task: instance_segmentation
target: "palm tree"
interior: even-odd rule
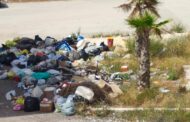
[[[157,19],[158,18],[154,16],[147,12],[146,12],[141,16],[139,16],[131,18],[127,20],[128,24],[136,29],[136,33],[140,41],[137,41],[138,44],[140,49],[140,56],[138,57],[140,66],[139,76],[139,80],[138,84],[139,88],[149,88],[150,86],[150,64],[149,47],[150,40],[149,37],[151,32],[153,32],[161,37],[161,27],[170,21],[167,20],[162,22],[156,23]]]
[[[152,31],[161,36],[161,32],[160,27],[165,24],[169,22],[168,21],[164,21],[160,23],[156,24],[157,17],[160,17],[159,13],[158,13],[156,8],[159,3],[158,0],[131,0],[127,3],[123,4],[118,7],[121,8],[125,11],[131,11],[128,21],[129,25],[136,28],[136,32],[137,38],[135,45],[136,45],[136,52],[138,59],[140,67],[139,75],[139,79],[138,84],[139,88],[143,88],[150,87],[150,65],[149,46],[150,40],[149,38],[150,34]]]
[[[160,17],[159,13],[158,13],[156,8],[159,3],[158,0],[131,0],[127,3],[125,3],[119,6],[119,8],[124,9],[122,10],[126,12],[131,11],[130,15],[129,13],[129,18],[131,18],[138,15],[138,16],[142,16],[146,11],[149,11],[155,15],[155,16]],[[136,54],[139,58],[140,56],[140,50],[139,46],[137,42],[141,40],[139,39],[138,38],[136,43],[135,44]]]

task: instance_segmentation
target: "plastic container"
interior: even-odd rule
[[[107,42],[107,44],[109,48],[113,47],[113,41],[114,41],[113,37],[108,37]]]
[[[122,66],[121,66],[120,70],[122,71],[120,72],[127,72],[128,70],[128,66],[126,65]]]

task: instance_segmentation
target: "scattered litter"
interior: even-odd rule
[[[166,93],[170,92],[170,90],[165,88],[161,88],[158,90],[162,93]]]

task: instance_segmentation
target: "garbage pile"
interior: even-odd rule
[[[58,41],[54,38],[50,37],[47,37],[43,40],[40,36],[36,35],[34,39],[28,38],[23,38],[17,39],[13,41],[7,41],[0,49],[0,80],[9,79],[17,82],[17,87],[22,90],[22,94],[18,94],[14,89],[6,93],[5,98],[14,102],[13,110],[18,111],[23,110],[26,112],[38,111],[45,112],[53,112],[54,110],[57,112],[61,112],[66,115],[71,115],[75,114],[75,104],[78,102],[84,102],[90,104],[103,101],[108,102],[110,98],[113,98],[122,93],[117,84],[109,83],[109,80],[105,80],[106,77],[99,75],[97,66],[96,68],[96,64],[92,65],[88,65],[87,60],[91,58],[96,56],[100,56],[102,52],[109,51],[109,47],[103,43],[96,44],[86,41],[82,35],[73,35]],[[85,79],[82,80],[77,80],[72,78],[75,76],[79,76]]]

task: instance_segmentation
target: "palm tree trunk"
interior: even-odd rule
[[[138,35],[138,42],[137,40],[138,46],[138,52],[139,50],[138,60],[140,65],[139,76],[138,86],[140,89],[149,88],[150,86],[150,64],[149,49],[149,30],[141,30],[140,34],[139,32]]]
[[[138,57],[140,57],[141,53],[141,44],[142,46],[141,42],[142,44],[142,40],[139,36],[135,43],[135,49],[137,58]]]

